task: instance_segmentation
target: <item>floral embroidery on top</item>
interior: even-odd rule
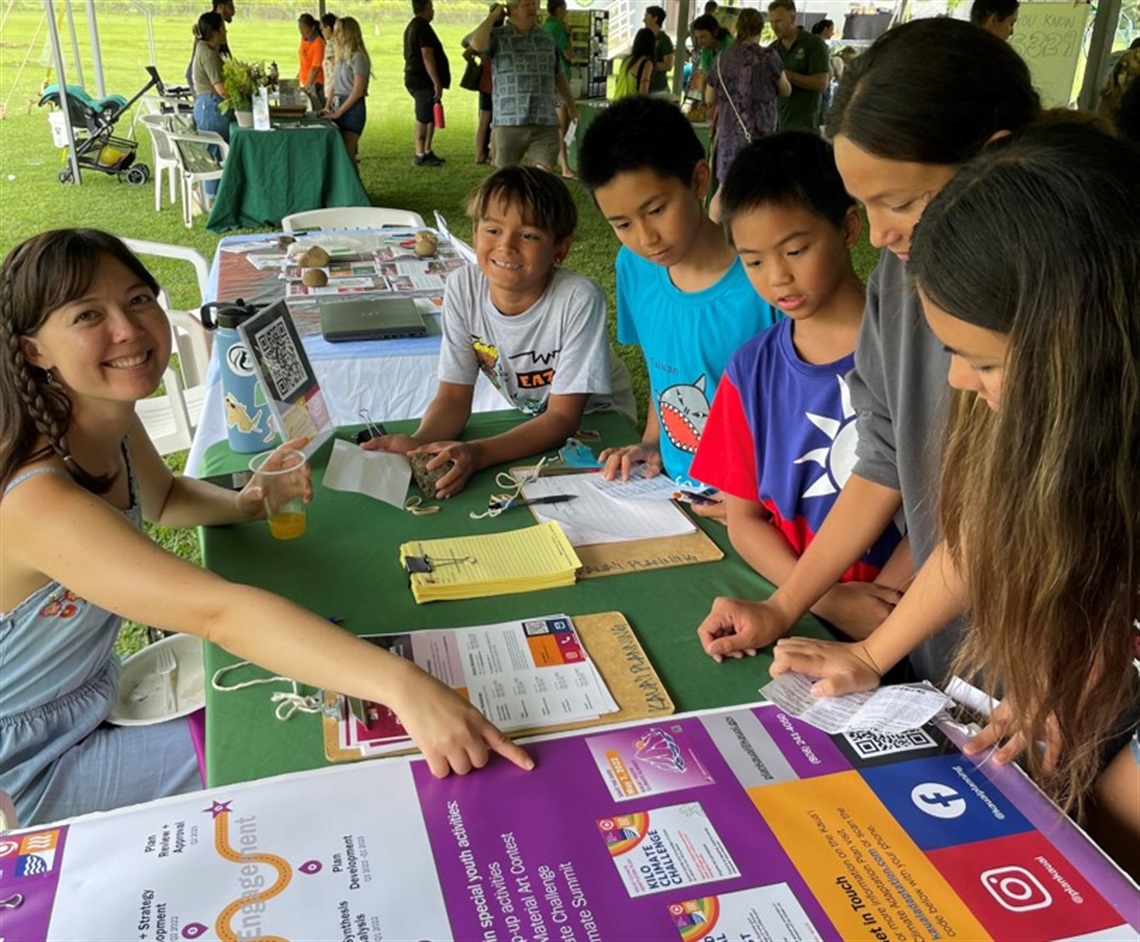
[[[52,596],[39,612],[40,617],[57,617],[65,619],[71,618],[79,611],[79,607],[85,601],[69,590],[65,589],[63,591]]]

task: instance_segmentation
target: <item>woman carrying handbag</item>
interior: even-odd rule
[[[774,133],[778,123],[777,98],[791,95],[791,86],[777,52],[759,45],[764,20],[761,12],[745,8],[737,19],[735,44],[718,54],[705,86],[705,101],[715,112],[715,149],[714,168],[718,180],[724,180],[733,161],[741,149],[756,138]],[[711,219],[719,220],[719,198],[714,195],[710,208]]]

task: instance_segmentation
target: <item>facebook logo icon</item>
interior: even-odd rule
[[[925,813],[937,818],[950,819],[960,817],[966,810],[966,800],[954,789],[941,783],[927,782],[915,786],[911,792],[911,799],[915,806]]]

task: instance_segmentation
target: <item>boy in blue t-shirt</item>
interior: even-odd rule
[[[856,422],[845,379],[852,368],[865,300],[864,287],[853,268],[849,252],[860,236],[861,220],[837,170],[830,145],[813,133],[789,132],[754,141],[739,154],[721,190],[725,225],[755,292],[788,315],[786,319],[743,345],[732,357],[718,388],[692,474],[723,492],[731,543],[756,571],[777,585],[784,580],[822,525],[855,464]],[[883,570],[903,538],[893,523],[813,610],[854,638],[866,637],[889,612],[892,596],[873,584],[901,585],[910,577],[909,553],[901,550],[890,570]]]
[[[579,155],[579,176],[623,244],[616,261],[618,342],[641,345],[648,369],[651,395],[641,444],[603,451],[606,477],[627,476],[633,463],[646,462],[650,475],[663,471],[682,484],[699,486],[688,471],[708,418],[710,401],[730,356],[739,346],[776,321],[778,313],[753,291],[739,259],[727,242],[723,230],[704,213],[704,199],[711,175],[704,149],[687,119],[674,104],[640,96],[616,102],[596,119],[584,136]]]

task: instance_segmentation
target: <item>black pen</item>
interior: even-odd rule
[[[563,503],[574,499],[579,495],[567,494],[558,494],[556,495],[548,495],[530,499],[524,498],[514,498],[505,502],[494,503],[490,504],[491,509],[503,511],[517,507]]]

